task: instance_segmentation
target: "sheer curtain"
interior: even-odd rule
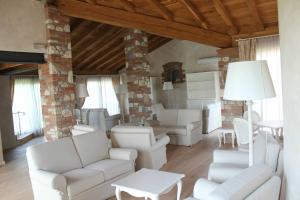
[[[14,130],[16,135],[32,133],[39,135],[42,133],[42,129],[43,125],[42,120],[41,101],[40,92],[40,86],[38,78],[15,78],[14,83],[14,89],[13,108],[13,112]]]
[[[272,37],[257,39],[256,60],[267,60],[270,72],[276,93],[276,97],[274,98],[264,100],[260,101],[255,101],[254,104],[253,109],[259,113],[264,121],[273,120],[283,120],[282,96],[282,92],[281,69],[280,51],[279,40],[279,36],[274,36],[276,37]]]
[[[89,97],[86,98],[83,107],[84,108],[88,109],[93,108],[106,108],[110,116],[111,115],[120,114],[119,102],[118,102],[116,94],[113,86],[112,79],[111,77],[95,77],[93,78],[88,78],[87,83],[87,88],[89,93]]]

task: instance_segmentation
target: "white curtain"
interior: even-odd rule
[[[274,120],[283,120],[282,95],[282,90],[281,71],[280,48],[279,39],[278,35],[273,37],[263,38],[257,40],[256,56],[256,60],[267,60],[270,72],[276,93],[276,97],[274,98],[254,102],[254,110],[258,112],[261,116],[263,121]]]
[[[16,78],[14,82],[14,89],[13,108],[13,112],[14,130],[16,135],[32,133],[39,135],[42,133],[43,122],[42,121],[41,100],[40,93],[40,86],[38,78]]]
[[[120,114],[119,102],[118,102],[116,94],[113,86],[112,79],[111,77],[94,77],[92,78],[88,78],[87,83],[87,88],[89,93],[89,97],[86,98],[84,103],[83,108],[89,109],[94,108],[106,108],[110,116],[111,115]]]

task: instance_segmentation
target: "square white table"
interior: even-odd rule
[[[122,191],[126,192],[135,197],[143,197],[146,199],[158,200],[160,195],[167,193],[177,184],[177,200],[180,200],[181,191],[182,187],[182,183],[181,179],[186,176],[184,174],[180,174],[143,168],[140,170],[124,178],[112,183],[112,186],[116,187],[116,194],[117,200],[121,200],[121,195],[120,195]]]

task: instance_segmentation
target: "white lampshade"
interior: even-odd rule
[[[80,83],[76,85],[76,92],[77,98],[82,98],[87,97],[89,96],[87,88],[87,85],[83,83]]]
[[[173,90],[174,88],[172,82],[164,82],[163,86],[163,90]]]
[[[234,62],[229,64],[227,74],[223,98],[227,100],[259,100],[274,97],[276,96],[272,80],[269,71],[268,66],[266,61],[252,61]]]

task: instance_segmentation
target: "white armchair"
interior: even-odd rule
[[[203,179],[199,179],[196,183],[193,192],[193,196],[185,200],[244,200],[242,199],[250,200],[278,200],[280,192],[281,180],[278,176],[274,176],[270,167],[266,165],[256,165],[249,168],[245,169],[235,176],[229,179],[225,183],[220,184],[210,181]]]
[[[170,136],[171,144],[190,146],[198,142],[202,139],[202,110],[182,109],[176,110],[178,109],[166,109],[162,110],[159,110],[158,114],[158,118],[160,125],[168,130],[168,135]]]
[[[208,179],[215,182],[221,183],[241,172],[244,169],[248,167],[249,160],[249,156],[248,152],[232,150],[215,150],[213,157],[213,163],[211,163],[209,168]],[[268,144],[266,149],[265,135],[259,134],[258,135],[255,140],[254,145],[254,165],[265,164],[271,167],[271,168],[275,174],[281,177],[283,173],[283,152],[281,147],[275,139],[271,137],[268,137]]]
[[[146,168],[155,169],[159,169],[167,162],[166,151],[166,145],[171,141],[167,135],[162,137],[157,141],[156,140],[153,131],[153,127],[131,126],[125,126],[119,125],[112,128],[111,135],[112,147],[129,148],[133,148],[138,150],[138,157],[136,161],[136,169]]]
[[[96,128],[93,127],[88,125],[81,124],[79,125],[72,126],[74,127],[71,129],[72,136],[79,135],[87,133],[96,131]]]

